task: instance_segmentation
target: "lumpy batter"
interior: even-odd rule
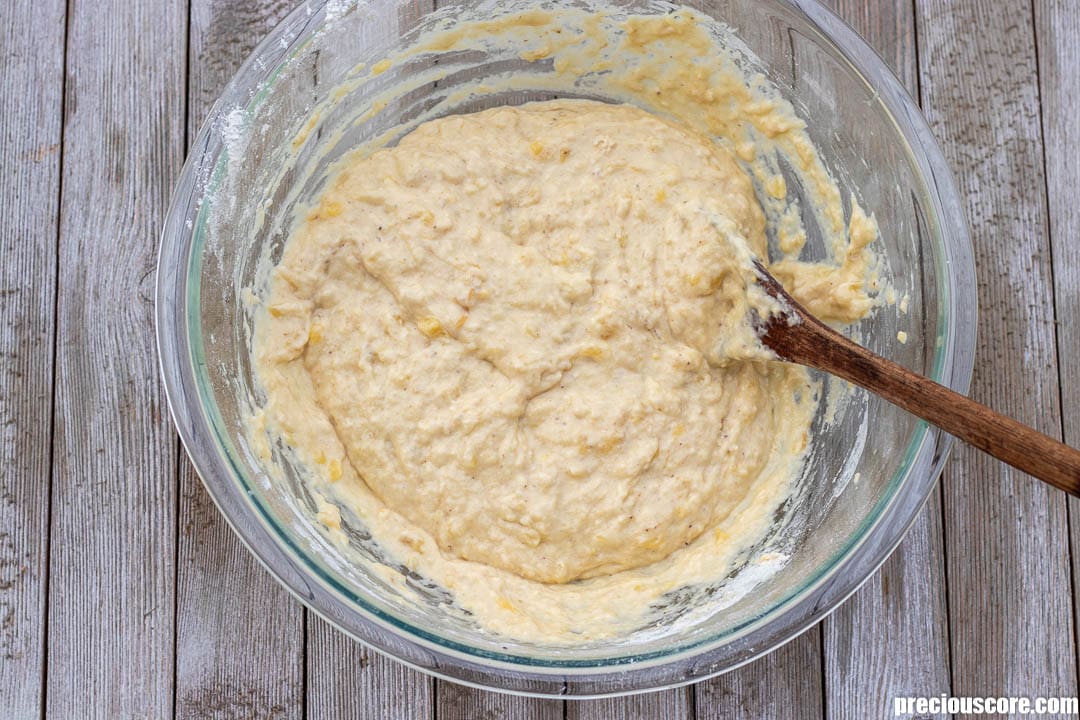
[[[644,609],[672,590],[722,577],[740,552],[762,537],[802,464],[817,392],[804,368],[772,361],[753,333],[751,318],[774,309],[751,280],[750,258],[767,259],[765,220],[753,183],[728,147],[753,154],[747,143],[725,145],[631,105],[554,101],[447,117],[422,124],[392,148],[351,154],[339,162],[314,206],[286,243],[256,327],[256,369],[267,396],[261,421],[314,468],[324,490],[363,521],[387,551],[449,591],[485,627],[517,638],[570,639],[605,637],[637,627]],[[796,258],[802,239],[772,269],[813,312],[832,321],[849,322],[868,312],[866,247],[877,231],[854,201],[846,233],[838,195],[794,119],[779,123],[747,94],[755,122],[802,154],[804,169],[822,179],[837,252],[837,264],[803,263]],[[679,16],[656,20],[658,39],[699,32]],[[338,506],[321,500],[323,523],[338,526]],[[675,77],[671,87],[696,87]]]
[[[285,253],[269,311],[278,317],[277,362],[301,360],[356,472],[383,502],[432,535],[445,552],[543,582],[559,583],[651,564],[718,525],[763,477],[780,479],[804,447],[806,427],[783,428],[786,418],[803,416],[790,389],[798,369],[729,359],[756,352],[747,306],[746,247],[765,255],[764,220],[748,178],[723,149],[636,108],[583,101],[558,101],[519,108],[507,107],[425,123],[392,148],[345,164]]]

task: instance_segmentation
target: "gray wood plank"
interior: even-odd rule
[[[176,717],[195,720],[245,718],[280,720],[304,717],[304,608],[282,589],[235,538],[185,458],[181,468],[180,527],[177,570]]]
[[[864,587],[822,623],[826,711],[828,717],[861,720],[891,713],[892,697],[935,696],[950,691],[950,675],[940,487],[934,493],[899,547]],[[914,6],[909,3],[882,2],[862,0],[833,0],[829,4],[879,52],[915,98],[919,97]]]
[[[47,576],[50,441],[52,408],[55,291],[65,14],[63,1],[16,0],[0,9],[0,43],[5,59],[0,65],[0,91],[5,99],[0,121],[0,164],[7,174],[0,188],[0,326],[0,705],[10,717],[37,717],[41,715]]]
[[[1080,447],[1080,355],[1076,351],[1080,346],[1080,211],[1071,192],[1080,184],[1080,169],[1076,162],[1077,140],[1080,136],[1080,118],[1076,111],[1080,88],[1080,5],[1070,0],[1041,0],[1034,4],[1043,130],[1050,233],[1053,262],[1059,372],[1064,440],[1075,447]],[[1080,502],[1070,497],[1069,505],[1073,590],[1074,598],[1080,591]],[[1074,627],[1080,627],[1080,608],[1074,601]]]
[[[146,3],[105,0],[69,5],[59,257],[56,372],[45,716],[50,717],[170,717],[173,710],[175,534],[176,524],[176,442],[170,426],[153,346],[153,292],[157,242],[168,197],[183,157],[183,100],[187,5],[181,0]]]
[[[787,720],[817,720],[824,717],[821,674],[821,643],[820,626],[816,626],[780,648],[745,667],[711,680],[696,685],[696,720],[727,720],[731,718]]]
[[[881,56],[913,96],[918,100],[918,74],[914,8],[911,2],[900,2],[896,0],[824,0],[824,4],[832,10],[859,33]]]
[[[304,610],[256,561],[228,527],[185,456],[181,458],[179,477],[179,521],[177,573],[176,712],[177,718],[302,718],[304,710]],[[294,5],[288,0],[193,0],[190,8],[188,110],[189,145],[215,99],[254,46]]]
[[[694,717],[693,708],[693,687],[682,687],[670,690],[634,695],[628,697],[608,698],[592,700],[568,701],[566,705],[566,720],[612,720],[616,718],[623,720],[681,720]]]
[[[309,646],[308,665],[311,681],[307,697],[307,720],[337,720],[345,717],[385,720],[430,720],[433,716],[433,695],[434,679],[388,658],[353,640],[312,614],[308,630]],[[317,668],[333,668],[333,672],[320,677]]]
[[[557,700],[548,700],[515,696],[479,690],[440,679],[436,684],[437,699],[436,716],[437,720],[564,720],[564,702]]]
[[[1028,1],[918,0],[917,9],[921,95],[928,118],[953,167],[971,226],[978,274],[979,334],[972,397],[1056,436],[1060,431],[1051,274],[1032,10]],[[959,447],[944,480],[944,519],[948,581],[953,695],[1075,696],[1077,687],[1065,495],[968,448]]]

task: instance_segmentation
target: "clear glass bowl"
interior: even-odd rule
[[[578,647],[540,646],[490,636],[455,612],[445,591],[380,555],[359,521],[345,519],[352,555],[346,556],[316,528],[314,502],[279,448],[273,448],[274,473],[251,446],[245,419],[259,402],[248,353],[253,299],[282,243],[296,204],[318,190],[320,169],[357,144],[407,125],[432,108],[444,113],[552,97],[557,93],[522,85],[479,99],[454,101],[453,91],[464,83],[528,65],[513,53],[498,57],[476,52],[427,53],[393,65],[370,82],[355,83],[360,62],[369,67],[404,47],[433,16],[430,5],[402,0],[314,1],[295,10],[255,50],[212,109],[183,170],[164,229],[158,271],[156,332],[167,393],[178,431],[204,483],[234,530],[273,575],[311,609],[350,635],[412,666],[452,680],[516,693],[581,697],[632,692],[687,683],[735,668],[791,639],[826,615],[867,579],[892,551],[934,487],[951,438],[874,397],[855,391],[830,423],[818,416],[812,455],[794,498],[778,511],[776,530],[755,551],[782,550],[791,557],[784,568],[697,622]],[[764,71],[808,123],[808,130],[833,175],[877,217],[892,283],[904,302],[884,307],[854,329],[865,345],[964,393],[968,388],[973,360],[976,297],[972,252],[951,174],[918,108],[883,62],[851,29],[812,0],[694,1],[691,7],[732,27]],[[405,598],[374,568],[384,563],[414,588],[421,600]],[[619,0],[618,5],[637,13],[666,13],[672,6],[652,0]],[[439,7],[439,19],[475,12],[480,2],[465,0]],[[391,99],[380,112],[363,116],[380,93]],[[702,599],[691,597],[672,611],[675,616]]]

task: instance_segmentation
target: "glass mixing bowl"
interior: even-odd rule
[[[538,81],[547,66],[522,60],[518,52],[436,51],[416,53],[387,67],[381,62],[414,41],[423,28],[469,15],[497,14],[504,5],[464,0],[439,5],[413,0],[313,1],[300,6],[259,45],[215,104],[184,167],[164,229],[158,271],[157,334],[166,389],[178,431],[207,489],[237,534],[275,577],[307,606],[348,634],[416,668],[460,682],[518,693],[583,697],[637,691],[686,683],[732,669],[786,642],[822,618],[866,580],[892,551],[934,487],[951,438],[878,399],[856,390],[825,417],[839,384],[826,383],[808,464],[792,499],[779,508],[774,529],[729,581],[767,553],[782,552],[789,560],[746,592],[735,593],[729,583],[675,597],[651,628],[625,637],[574,646],[531,644],[484,633],[460,611],[447,591],[382,554],[359,518],[343,518],[344,546],[321,533],[315,501],[281,446],[253,447],[249,419],[260,398],[250,359],[251,312],[297,208],[319,188],[320,171],[347,150],[373,138],[392,139],[423,116],[588,92]],[[878,220],[888,272],[899,299],[852,329],[867,346],[960,392],[966,392],[972,368],[976,304],[972,252],[951,174],[918,108],[881,60],[849,27],[811,0],[693,0],[692,8],[731,27],[743,44],[743,61],[766,74],[802,117],[830,172]],[[490,76],[518,73],[532,77],[479,97],[455,91]],[[666,13],[673,6],[653,0],[619,0],[614,4],[633,13]]]

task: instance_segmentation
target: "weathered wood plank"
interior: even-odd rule
[[[180,527],[177,570],[176,717],[194,720],[206,718],[265,718],[276,720],[304,717],[304,609],[281,588],[232,534],[185,458],[181,467]]]
[[[560,701],[515,696],[479,690],[447,681],[440,680],[436,683],[438,720],[564,720],[564,703]]]
[[[819,626],[813,628],[782,647],[745,667],[696,686],[696,720],[714,720],[771,718],[777,720],[818,720],[824,717],[821,674],[821,636]]]
[[[918,100],[918,73],[914,10],[911,2],[898,2],[894,0],[824,0],[824,4],[832,10],[859,33],[881,56],[913,96]]]
[[[0,67],[0,91],[5,99],[0,121],[0,164],[6,171],[0,190],[0,358],[0,707],[11,717],[40,717],[44,666],[50,449],[52,410],[57,236],[65,18],[65,7],[62,1],[17,0],[0,8],[0,47],[5,55]]]
[[[972,395],[977,399],[1053,435],[1060,433],[1059,386],[1055,355],[1051,276],[1032,12],[1027,1],[919,0],[917,8],[921,95],[928,118],[953,167],[971,226],[978,270],[979,330]],[[1070,587],[1065,495],[968,448],[960,446],[943,482],[953,695],[1075,696],[1076,666]]]
[[[693,687],[682,687],[670,690],[634,695],[628,697],[608,698],[594,700],[568,701],[566,707],[566,720],[683,720],[694,717],[693,706]]]
[[[1053,263],[1059,373],[1064,440],[1075,447],[1080,446],[1080,332],[1080,211],[1073,196],[1074,189],[1080,184],[1080,167],[1076,163],[1077,140],[1080,136],[1080,116],[1077,112],[1077,99],[1080,95],[1080,6],[1069,0],[1041,0],[1034,4],[1049,216],[1049,225]],[[1080,591],[1080,502],[1070,497],[1069,504],[1073,591],[1075,598]],[[1080,609],[1074,601],[1074,627],[1080,626]]]
[[[900,696],[934,696],[950,691],[948,627],[942,534],[941,492],[937,489],[897,550],[864,587],[822,623],[825,669],[825,707],[829,718],[860,720],[890,714],[892,698]],[[832,0],[829,4],[879,52],[914,97],[918,97],[916,37],[914,7],[909,3],[881,2],[862,0]]]
[[[105,0],[69,5],[60,229],[48,632],[47,717],[170,717],[173,710],[175,533],[176,527],[176,440],[169,423],[153,345],[153,290],[157,242],[168,197],[183,156],[184,81],[187,5],[181,0],[146,3]]]
[[[228,527],[198,479],[187,457],[181,459],[179,478],[179,519],[177,581],[176,717],[181,718],[302,718],[304,710],[304,610],[256,561]],[[190,10],[188,108],[189,145],[221,90],[254,46],[294,5],[287,0],[193,0]]]
[[[434,679],[388,658],[353,640],[312,614],[309,618],[308,638],[310,651],[308,657],[309,678],[314,682],[308,686],[306,720],[336,720],[343,717],[376,718],[383,720],[430,720],[433,716],[433,695]],[[326,667],[335,671],[321,677],[317,669]]]

